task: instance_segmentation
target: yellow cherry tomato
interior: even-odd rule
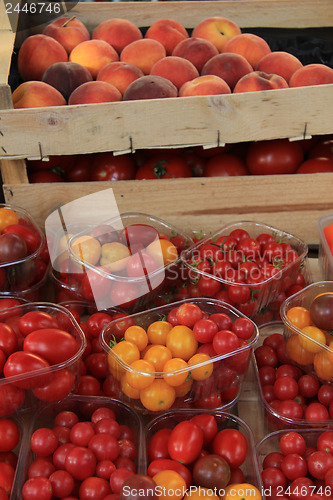
[[[0,232],[6,227],[13,224],[18,224],[19,219],[15,211],[10,208],[8,208],[2,207],[4,208],[0,208]]]
[[[155,372],[162,372],[164,366],[166,362],[172,358],[171,352],[166,346],[160,345],[151,345],[145,353],[143,359],[152,363],[155,368]]]
[[[332,354],[327,354],[326,350],[322,349],[320,352],[316,353],[313,362],[313,366],[316,373],[320,378],[326,381],[333,381],[333,363],[329,356]]]
[[[175,389],[168,384],[162,379],[155,379],[147,388],[140,390],[140,400],[143,406],[147,409],[151,411],[163,411],[169,409],[173,405],[176,396]]]
[[[173,243],[166,239],[158,239],[149,244],[146,248],[147,253],[153,256],[153,257],[160,267],[167,265],[174,261],[178,258],[178,253],[177,249]]]
[[[262,496],[259,490],[254,485],[247,483],[236,483],[228,485],[225,489],[225,493],[223,497],[220,497],[224,500],[261,500]]]
[[[193,379],[189,377],[180,385],[175,387],[174,387],[176,395],[176,397],[183,397],[188,394],[191,390],[193,383]]]
[[[180,500],[183,498],[187,488],[186,483],[182,476],[178,472],[171,470],[165,470],[161,471],[154,475],[152,479],[155,482],[161,493],[158,497],[162,500]]]
[[[128,397],[132,399],[140,399],[140,393],[139,389],[135,389],[128,383],[125,372],[121,377],[120,381],[122,392]]]
[[[101,248],[101,254],[100,265],[105,266],[109,271],[114,272],[121,271],[125,269],[127,265],[128,260],[130,256],[130,252],[127,246],[119,242],[104,243]]]
[[[166,346],[169,348],[172,354],[172,357],[179,357],[187,361],[196,353],[198,346],[198,342],[193,333],[192,329],[186,326],[182,325],[175,325],[170,331],[167,336]]]
[[[155,375],[155,370],[153,365],[149,362],[143,359],[139,359],[130,364],[129,368],[126,372],[126,379],[129,385],[134,388],[140,390],[145,388],[149,386],[153,382]]]
[[[88,235],[84,235],[74,239],[71,243],[71,250],[74,255],[84,264],[96,265],[98,263],[101,253],[101,246],[98,240]]]
[[[148,339],[151,344],[157,344],[166,345],[166,341],[167,335],[172,328],[172,326],[169,322],[160,320],[162,321],[156,321],[150,324],[147,330]]]
[[[138,325],[132,325],[126,329],[124,336],[125,340],[129,341],[138,346],[139,351],[142,351],[148,344],[148,336],[145,330],[145,329]]]
[[[287,311],[286,315],[288,319],[292,324],[300,329],[302,329],[307,326],[311,325],[312,323],[309,310],[304,307],[300,306],[296,306],[291,308]]]
[[[307,326],[302,329],[305,335],[299,335],[299,342],[302,347],[306,350],[312,353],[316,353],[321,351],[326,343],[326,336],[324,332],[318,328],[314,326]]]
[[[301,365],[307,365],[312,363],[314,359],[315,354],[308,351],[300,344],[299,339],[300,335],[296,334],[288,338],[286,342],[286,350],[288,355],[290,359]]]
[[[186,361],[180,358],[172,358],[167,361],[163,367],[163,376],[165,381],[170,385],[174,387],[182,385],[185,381],[189,374],[189,369],[188,365]]]
[[[108,365],[109,369],[113,376],[119,380],[126,371],[126,364],[129,365],[140,358],[140,352],[137,346],[131,342],[125,340],[119,342],[112,347],[108,354]]]
[[[213,370],[213,363],[211,360],[210,356],[204,353],[198,353],[189,358],[188,364],[190,368],[190,372],[191,376],[194,380],[204,380],[208,378],[212,374]],[[197,367],[193,367],[191,366],[198,364],[200,365]]]

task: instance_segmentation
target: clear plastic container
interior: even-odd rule
[[[20,305],[2,310],[0,316],[1,321],[5,321],[11,325],[17,330],[20,317],[29,312],[38,311],[47,313],[54,317],[58,317],[59,328],[64,330],[74,337],[77,343],[77,352],[69,358],[56,364],[50,363],[49,367],[6,377],[0,378],[0,416],[11,415],[21,409],[26,411],[44,402],[59,401],[76,390],[80,373],[81,358],[86,346],[86,340],[83,332],[71,313],[63,307],[55,304],[41,302],[29,303],[24,302]],[[21,333],[17,333],[19,342],[23,341]]]
[[[15,485],[18,477],[20,473],[20,467],[19,465],[22,460],[22,454],[24,451],[24,445],[26,441],[27,435],[27,425],[22,415],[17,414],[9,417],[3,417],[6,421],[8,420],[12,422],[16,425],[19,432],[19,438],[17,444],[12,450],[6,449],[0,444],[0,452],[4,458],[0,461],[5,461],[14,467],[15,471],[14,482],[13,481],[12,493],[8,496],[12,500],[15,496]],[[9,435],[13,436],[12,431]],[[2,418],[0,418],[1,423]]]
[[[211,277],[217,284],[213,293],[209,291],[212,297],[219,297],[222,301],[225,292],[225,299],[246,314],[251,317],[276,299],[280,293],[288,289],[293,283],[297,274],[303,266],[308,250],[306,243],[294,235],[262,223],[247,221],[243,221],[226,225],[209,237],[202,240],[182,253],[182,259],[188,271],[188,276],[191,282],[197,283],[200,289],[200,279],[206,280]],[[285,251],[292,255],[287,264],[282,267],[281,262],[281,257],[276,257],[273,263],[275,268],[274,273],[265,278],[258,274],[258,269],[246,270],[244,275],[248,274],[247,282],[240,282],[234,274],[237,265],[246,261],[256,260],[254,256],[247,256],[242,249],[233,254],[238,260],[231,263],[231,253],[234,249],[234,245],[227,251],[220,250],[220,254],[214,253],[212,260],[218,263],[226,260],[226,255],[232,267],[231,271],[232,279],[211,274],[210,270],[200,270],[195,262],[201,259],[203,247],[212,243],[216,250],[216,241],[219,241],[218,246],[224,244],[226,238],[234,230],[245,230],[254,240],[263,233],[272,236],[276,242],[282,242],[291,245]],[[235,284],[239,291],[237,301],[232,299],[229,290],[235,290]],[[297,257],[291,254],[290,248],[297,253]],[[266,257],[261,255],[261,261]],[[226,273],[223,269],[220,275]],[[263,263],[259,262],[259,268]]]
[[[323,276],[323,280],[333,280],[333,237],[331,241],[330,237],[326,228],[331,225],[333,225],[333,213],[330,213],[321,217],[318,221],[317,224],[319,235],[320,240],[319,245],[319,252],[318,257],[319,263]]]
[[[192,239],[179,229],[156,217],[135,212],[124,213],[117,217],[104,221],[92,228],[90,226],[70,237],[68,242],[69,256],[69,262],[74,265],[76,272],[69,271],[67,275],[67,283],[72,290],[95,302],[98,309],[103,309],[116,306],[124,307],[129,311],[142,310],[156,294],[178,285],[182,280],[180,251],[193,245]],[[88,237],[95,248],[97,239],[100,243],[100,248],[96,249],[97,254],[90,258],[87,253],[84,241]],[[86,283],[82,280],[88,280],[91,290],[86,294]],[[78,273],[79,269],[83,270],[84,278]],[[168,240],[172,241],[176,245],[170,245]]]
[[[19,293],[23,291],[27,291],[30,287],[36,284],[36,278],[38,275],[38,263],[41,258],[41,253],[45,243],[45,236],[28,212],[24,209],[10,204],[0,204],[0,209],[14,211],[17,217],[17,222],[11,222],[26,228],[34,233],[36,237],[36,246],[34,250],[25,257],[11,262],[4,262],[0,264],[0,293]]]
[[[184,377],[186,381],[176,388],[176,398],[164,380],[165,372],[157,370],[152,378],[154,386],[157,390],[156,394],[164,392],[165,400],[169,402],[170,406],[165,405],[160,409],[154,402],[149,408],[141,403],[139,391],[130,392],[122,384],[126,373],[152,377],[146,372],[133,368],[128,364],[123,362],[117,354],[109,347],[114,344],[114,340],[119,334],[121,319],[110,322],[103,330],[100,338],[102,346],[106,353],[108,361],[108,377],[109,385],[117,387],[118,393],[117,397],[138,411],[149,414],[153,414],[169,408],[176,408],[199,407],[203,404],[209,404],[213,407],[226,408],[231,409],[238,399],[242,384],[249,364],[250,356],[259,334],[257,326],[253,323],[254,330],[252,336],[238,349],[223,355],[217,355],[205,361],[191,365],[191,369],[202,368],[213,363],[213,371],[207,379],[194,381],[189,378],[189,367],[178,369],[171,372],[173,377]],[[172,304],[133,314],[129,316],[131,322],[146,329],[151,323],[165,318],[171,310],[189,301],[179,301]],[[202,310],[210,315],[214,313],[221,312],[229,316],[233,322],[237,318],[245,316],[233,307],[213,299],[201,298],[203,299],[192,299],[191,302],[199,306]],[[230,399],[223,400],[223,394],[229,395],[226,391],[230,391]]]
[[[321,336],[317,340],[293,324],[288,317],[288,313],[292,308],[300,306],[309,310],[313,299],[320,294],[328,292],[333,293],[333,281],[323,281],[311,284],[292,296],[285,300],[281,307],[281,315],[284,325],[284,336],[288,353],[292,361],[304,370],[317,376],[323,382],[333,383],[333,356],[333,352],[328,346],[332,342],[332,338],[330,334],[323,331]]]
[[[179,423],[183,421],[188,420],[199,414],[206,414],[213,415],[216,420],[218,428],[218,432],[224,429],[236,429],[242,433],[246,439],[248,445],[247,452],[244,462],[239,466],[245,477],[245,482],[255,486],[261,493],[262,489],[262,485],[255,448],[254,438],[252,432],[246,423],[238,417],[224,411],[211,409],[201,410],[190,409],[188,410],[179,410],[169,411],[164,414],[157,417],[145,426],[145,440],[146,444],[145,451],[145,456],[147,467],[149,466],[148,453],[148,444],[153,435],[158,431],[164,428],[173,429]]]
[[[32,451],[30,443],[31,436],[35,430],[43,427],[52,428],[54,424],[54,420],[57,414],[62,411],[74,411],[79,418],[79,421],[89,421],[93,412],[99,408],[106,407],[114,412],[116,419],[119,424],[126,425],[130,428],[133,434],[133,441],[137,450],[137,456],[135,460],[135,464],[138,472],[144,471],[145,462],[143,452],[144,447],[143,442],[143,426],[140,418],[133,410],[123,403],[109,398],[71,395],[59,403],[50,403],[45,405],[36,412],[30,419],[30,424],[26,433],[26,437],[19,464],[19,471],[15,481],[11,500],[17,500],[21,499],[21,490],[24,483],[28,478],[28,470],[36,455]]]
[[[263,469],[263,461],[268,454],[275,452],[280,452],[280,448],[279,443],[281,438],[286,434],[292,432],[298,432],[304,439],[308,449],[312,448],[316,449],[317,440],[323,432],[327,431],[329,429],[324,424],[316,429],[305,428],[303,429],[296,428],[292,426],[287,430],[279,430],[266,435],[256,446],[256,451],[259,463],[260,475]],[[313,482],[315,488],[316,485],[316,491],[314,488],[309,496],[305,494],[305,485],[302,490],[302,484],[299,484],[297,489],[297,485],[295,485],[295,492],[298,492],[298,498],[311,498],[313,494],[315,499],[318,496],[314,494],[317,493],[319,498],[331,498],[332,489],[328,486],[326,486],[324,481],[316,479],[308,473],[304,476],[310,478]],[[289,498],[288,487],[293,482],[289,480],[285,487],[278,487],[276,497]],[[268,499],[272,497],[273,491],[272,487],[263,488],[263,498]]]
[[[329,418],[328,420],[322,421],[310,421],[303,418],[299,419],[287,417],[281,414],[267,402],[264,396],[260,380],[258,367],[254,352],[252,358],[252,364],[254,376],[254,384],[258,393],[260,404],[259,409],[264,428],[264,434],[274,431],[288,429],[294,427],[298,429],[314,428],[333,425],[333,420]],[[284,326],[283,322],[273,322],[273,323],[265,325],[259,328],[259,338],[256,348],[263,344],[265,338],[266,338],[273,334],[284,335]],[[306,372],[302,366],[302,374],[306,374]],[[311,401],[317,401],[314,397]]]

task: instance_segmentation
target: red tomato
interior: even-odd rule
[[[287,139],[277,139],[271,140],[253,142],[249,148],[246,160],[248,170],[253,175],[290,174],[294,173],[302,162],[304,157],[303,151],[300,145],[296,142],[291,142]]]
[[[57,321],[55,317],[45,312],[36,310],[25,313],[19,320],[19,325],[20,333],[25,337],[30,333],[36,330],[46,328],[58,328],[59,326]]]
[[[240,466],[244,461],[246,457],[248,448],[247,440],[246,439],[242,432],[236,429],[224,429],[219,431],[215,437],[213,443],[213,453],[220,455],[227,461],[232,469]]]
[[[168,428],[164,428],[157,431],[152,437],[149,442],[148,447],[148,458],[152,461],[156,459],[165,458],[170,458],[168,450],[168,441],[172,430]]]
[[[158,179],[165,178],[188,177],[192,176],[191,170],[185,159],[172,152],[166,152],[162,153],[157,153],[147,160],[138,170],[135,179]]]
[[[308,153],[308,157],[309,159],[314,158],[327,158],[333,161],[333,139],[322,142],[320,142],[312,147]]]
[[[39,387],[49,380],[46,374],[36,376],[32,376],[30,372],[33,372],[39,370],[47,370],[50,365],[45,359],[38,355],[33,353],[21,351],[17,351],[9,356],[4,366],[4,376],[7,378],[14,376],[28,374],[30,376],[15,382],[15,385],[23,389],[30,389]]]
[[[64,182],[64,178],[60,175],[50,170],[45,170],[47,171],[41,171],[31,172],[29,175],[29,179],[30,183],[41,183],[60,182]]]
[[[34,389],[34,395],[40,400],[49,402],[58,401],[64,398],[71,392],[72,392],[75,380],[75,376],[68,370],[64,369],[62,370],[58,370],[52,373],[52,377],[50,383],[41,387]]]
[[[28,254],[33,254],[37,249],[40,244],[40,239],[38,233],[30,228],[21,224],[12,224],[3,229],[1,234],[5,234],[12,233],[17,234],[22,237],[25,241],[27,246]]]
[[[11,384],[4,385],[0,385],[0,417],[12,414],[22,407],[25,399],[25,391],[22,389],[15,386]]]
[[[208,160],[205,166],[203,175],[206,177],[225,176],[239,176],[248,175],[249,172],[243,159],[233,154],[227,153],[221,153]]]
[[[191,418],[191,421],[200,427],[203,433],[204,441],[202,446],[206,447],[210,444],[216,435],[218,430],[217,423],[214,416],[209,414],[203,414],[198,414]]]
[[[300,164],[295,173],[298,174],[321,173],[328,173],[333,172],[333,159],[323,157],[321,158],[315,158],[309,159]]]
[[[75,159],[73,165],[70,170],[65,173],[65,180],[68,182],[81,182],[90,181],[90,173],[91,169],[92,155],[78,155]]]
[[[0,419],[0,452],[6,452],[10,451],[14,449],[18,443],[20,435],[19,428],[15,422],[6,418],[2,418],[4,419]]]
[[[91,181],[109,181],[130,180],[135,178],[136,166],[134,161],[130,155],[123,155],[115,156],[112,152],[98,153],[94,159],[91,168]]]
[[[36,354],[41,356],[51,364],[54,365],[70,359],[78,352],[78,345],[75,338],[66,331],[54,328],[44,328],[42,329],[33,331],[26,336],[24,340],[23,347],[24,351]]]
[[[203,445],[203,433],[200,427],[191,421],[183,421],[175,426],[170,435],[168,443],[168,451],[171,458],[184,464],[188,464],[194,461],[199,455]]]

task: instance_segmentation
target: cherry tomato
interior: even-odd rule
[[[171,458],[184,464],[188,464],[194,461],[199,456],[203,443],[203,433],[200,427],[192,421],[183,421],[177,424],[170,434],[168,444],[168,451]]]
[[[223,429],[217,433],[213,441],[213,452],[221,456],[226,459],[232,469],[240,466],[244,461],[246,457],[248,448],[247,440],[246,439],[242,432],[236,429]]]

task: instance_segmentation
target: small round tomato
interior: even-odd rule
[[[186,326],[182,325],[175,325],[169,333],[167,337],[166,346],[171,352],[173,357],[179,357],[187,361],[196,353],[198,347],[198,343],[194,335],[193,330]]]
[[[176,396],[175,389],[168,384],[162,379],[155,379],[148,387],[140,391],[140,400],[143,406],[147,409],[151,411],[160,411],[169,409],[173,404],[175,400]]]
[[[213,452],[221,456],[226,459],[232,469],[240,466],[244,461],[246,457],[248,448],[248,444],[246,438],[242,433],[242,432],[236,429],[224,429],[219,431],[215,437],[213,443]]]
[[[200,427],[195,422],[186,420],[177,424],[172,431],[169,437],[168,446],[168,451],[171,458],[184,464],[189,464],[195,460],[199,455],[203,445],[203,433]]]

